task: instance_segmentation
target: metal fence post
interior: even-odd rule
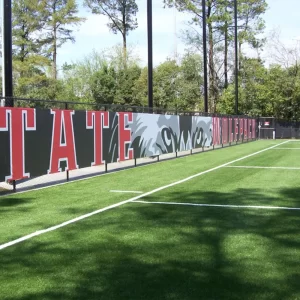
[[[16,180],[13,180],[12,184],[13,182],[13,192],[16,192]]]

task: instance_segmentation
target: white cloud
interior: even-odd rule
[[[104,34],[105,35],[111,34],[107,25],[108,21],[107,17],[102,15],[88,14],[86,17],[86,21],[82,24],[78,32],[78,35],[86,36],[88,37],[92,37],[99,36]]]

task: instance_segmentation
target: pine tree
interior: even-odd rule
[[[46,2],[43,0],[14,0],[12,3],[12,18],[13,52],[14,58],[22,62],[31,54],[39,54],[43,45],[43,42],[41,38],[40,32],[45,24],[44,14],[45,4]]]
[[[78,12],[78,7],[75,0],[46,0],[46,10],[47,16],[45,28],[46,31],[45,40],[47,43],[46,51],[47,55],[51,58],[52,64],[52,73],[53,79],[57,79],[57,56],[58,50],[62,45],[68,41],[74,42],[75,41],[72,27],[80,24],[84,19],[77,16]]]
[[[107,16],[109,18],[109,22],[107,25],[114,34],[121,33],[122,37],[123,43],[124,56],[126,57],[127,42],[127,36],[129,32],[137,28],[138,26],[137,20],[135,16],[138,11],[138,7],[135,0],[85,0],[85,5],[95,14],[99,14]]]

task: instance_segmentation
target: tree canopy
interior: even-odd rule
[[[84,18],[80,16],[79,3],[74,0],[12,0],[13,24],[13,62],[14,90],[16,96],[46,99],[61,99],[85,103],[147,106],[148,82],[148,72],[131,46],[127,44],[127,35],[138,26],[136,16],[138,6],[135,0],[83,0],[85,9],[95,14],[108,16],[107,24],[113,33],[121,33],[123,43],[101,52],[93,51],[78,61],[58,66],[57,57],[61,46],[68,41],[75,42],[74,28],[84,22]],[[267,8],[266,0],[238,0],[239,88],[239,113],[255,116],[262,115],[294,120],[298,120],[300,101],[299,46],[290,47],[281,42],[277,32],[266,38],[262,35],[265,29],[264,14]],[[203,99],[202,12],[201,1],[191,0],[164,0],[161,5],[174,6],[180,11],[190,12],[191,17],[189,24],[191,29],[181,35],[187,47],[185,52],[178,58],[169,58],[154,67],[154,106],[161,108],[170,108],[180,110],[203,110]],[[234,113],[234,65],[233,54],[234,48],[233,0],[207,0],[205,10],[207,21],[209,86],[209,112],[214,113]],[[256,56],[247,56],[246,46],[258,51]],[[260,57],[261,49],[268,55],[268,64]]]

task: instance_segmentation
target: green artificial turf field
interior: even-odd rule
[[[0,197],[0,299],[38,300],[44,299],[233,299],[300,299],[300,141],[270,141],[259,141],[171,160],[44,189]],[[131,193],[124,191],[135,191],[142,194]],[[115,194],[112,190],[123,191]]]

